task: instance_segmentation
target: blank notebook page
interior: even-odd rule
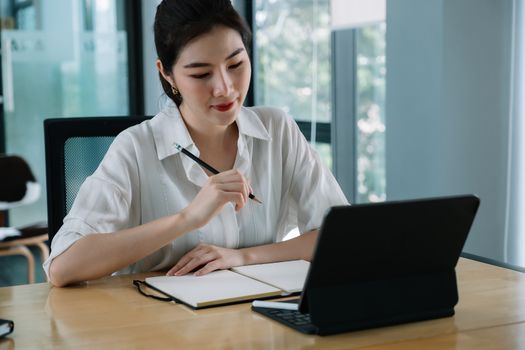
[[[280,295],[282,291],[269,285],[260,282],[246,277],[228,270],[221,270],[212,272],[203,276],[186,275],[182,276],[162,276],[146,278],[146,282],[165,293],[183,301],[195,307],[217,304],[218,300],[222,303],[239,301],[251,296],[250,298],[261,298],[267,296]]]
[[[294,260],[292,261],[287,261],[274,263],[251,265],[236,267],[232,268],[232,270],[239,273],[267,283],[283,290],[289,293],[298,292],[302,291],[306,278],[310,264],[309,262],[302,260]]]

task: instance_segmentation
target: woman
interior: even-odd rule
[[[114,273],[129,273],[157,270],[168,270],[167,275],[180,275],[192,272],[199,275],[234,266],[297,259],[310,259],[323,215],[330,206],[348,203],[336,181],[304,138],[293,120],[277,109],[260,107],[248,108],[242,107],[250,83],[251,67],[247,50],[250,38],[249,29],[232,7],[230,0],[165,0],[157,8],[154,28],[160,78],[169,102],[163,110],[151,120],[130,128],[117,136],[97,170],[83,183],[72,208],[52,243],[52,254],[43,266],[50,280],[56,286],[94,279]],[[178,150],[178,144],[220,171],[215,175]],[[284,234],[297,225],[302,233],[299,237],[281,243]],[[261,204],[249,198],[252,193],[261,200]]]

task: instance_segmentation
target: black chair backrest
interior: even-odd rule
[[[80,118],[59,118],[45,119],[44,124],[45,150],[46,160],[47,201],[49,236],[50,245],[54,236],[61,226],[64,218],[69,211],[79,189],[84,180],[95,171],[110,145],[116,135],[127,128],[137,124],[152,117],[84,117]]]

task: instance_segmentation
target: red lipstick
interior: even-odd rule
[[[235,102],[230,102],[230,103],[215,105],[214,108],[221,112],[224,112],[229,110],[233,107],[234,103]]]

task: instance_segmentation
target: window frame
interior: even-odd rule
[[[352,203],[356,201],[357,187],[357,132],[356,87],[357,83],[356,46],[356,29],[332,30],[332,135],[333,172],[348,200]]]
[[[234,1],[234,5],[236,9],[244,18],[253,33],[249,53],[250,61],[255,63],[256,51],[256,37],[255,33],[256,27],[254,22],[255,14],[255,0]],[[322,143],[331,144],[332,135],[331,134],[331,123],[323,122],[316,122],[316,138],[315,142]],[[248,92],[245,101],[245,105],[252,106],[255,104],[255,87],[254,82],[257,81],[257,73],[256,69],[252,69],[252,76]],[[311,137],[312,123],[308,121],[295,120],[304,135],[308,141],[311,141]]]
[[[128,81],[129,111],[130,116],[144,115],[145,111],[144,102],[143,50],[142,25],[142,12],[140,0],[128,0],[124,2],[125,19],[124,17],[127,36]],[[4,114],[4,105],[2,79],[2,71],[0,68],[0,153],[6,153],[6,136]],[[15,10],[21,9],[31,5],[32,1],[28,1],[18,5]]]
[[[356,33],[354,28],[349,30],[336,30],[331,32],[331,46],[332,60],[331,64],[332,86],[332,118],[330,122],[316,122],[316,143],[322,143],[331,145],[332,153],[333,173],[350,202],[354,202],[357,187],[356,174],[356,112],[355,108],[356,102],[355,86],[356,53],[355,41]],[[254,23],[255,13],[255,0],[234,1],[237,9],[246,20],[253,33],[250,55],[251,62],[255,62],[256,52],[255,32],[256,28]],[[295,120],[307,140],[311,141],[312,121]],[[246,100],[246,105],[250,106],[254,104],[256,71],[253,68],[250,88]]]

